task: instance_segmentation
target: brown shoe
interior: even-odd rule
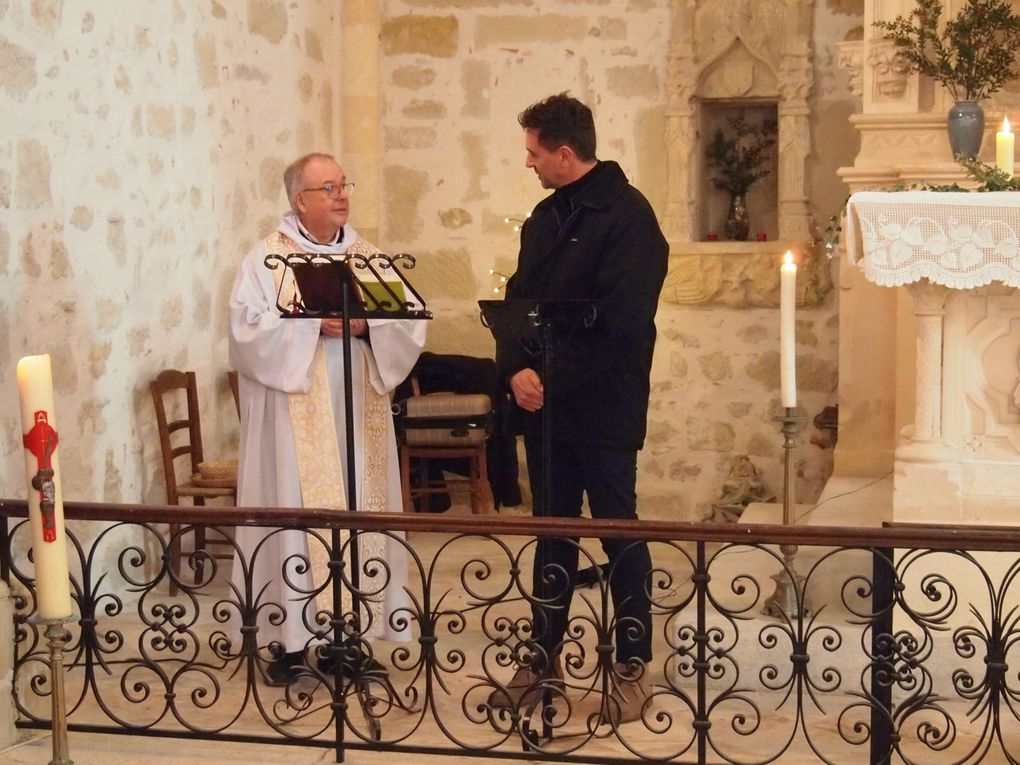
[[[505,689],[499,688],[491,692],[488,698],[488,705],[495,709],[506,709],[528,707],[539,702],[542,693],[547,689],[555,687],[561,689],[564,685],[562,665],[558,657],[553,664],[553,674],[544,676],[537,670],[530,666],[523,666],[519,667]]]
[[[617,662],[609,679],[611,689],[600,715],[600,722],[614,726],[640,719],[643,711],[650,703],[652,689],[650,680],[648,676],[649,670],[647,666],[633,668],[623,663]]]

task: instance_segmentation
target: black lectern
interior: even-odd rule
[[[285,268],[294,278],[288,283],[287,272],[277,283],[276,307],[285,319],[338,318],[343,320],[344,409],[347,456],[346,486],[348,510],[357,511],[357,475],[354,434],[351,360],[350,320],[356,318],[426,320],[433,318],[421,297],[403,273],[415,267],[415,257],[405,254],[361,253],[323,254],[292,253],[284,255],[270,254],[263,262],[271,270]],[[342,688],[341,677],[345,675],[354,680],[358,698],[363,707],[371,706],[370,681],[385,686],[391,701],[407,709],[383,671],[370,669],[374,662],[345,632],[340,617],[343,611],[339,560],[331,560],[333,624],[332,642],[330,649],[336,688]],[[351,528],[351,555],[352,609],[359,619],[361,613],[359,588],[360,570],[357,530]],[[381,738],[378,716],[367,709],[365,715],[375,739]],[[331,532],[332,558],[338,557],[341,546],[341,530],[334,528]],[[341,715],[337,715],[338,741],[342,740]]]
[[[381,253],[370,254],[315,254],[293,253],[285,255],[269,254],[264,261],[267,268],[274,270],[282,267],[290,270],[299,291],[289,297],[283,293],[287,279],[280,279],[276,299],[276,306],[282,317],[290,319],[313,318],[341,318],[344,326],[343,349],[345,397],[345,430],[347,438],[347,478],[348,510],[357,511],[351,368],[350,320],[354,318],[427,320],[433,318],[419,295],[402,272],[414,268],[415,257],[405,254],[391,256]]]
[[[587,300],[535,300],[517,299],[504,301],[490,300],[479,301],[483,324],[491,331],[498,345],[519,345],[527,355],[536,357],[545,394],[542,410],[542,443],[543,485],[541,489],[544,507],[549,508],[551,500],[551,470],[554,375],[554,360],[557,346],[569,340],[570,334],[578,328],[592,326],[598,314],[598,302]]]

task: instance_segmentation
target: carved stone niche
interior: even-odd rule
[[[674,256],[696,255],[702,263],[708,253],[758,260],[789,248],[802,249],[811,241],[813,228],[808,201],[806,160],[811,151],[810,111],[807,99],[813,84],[811,50],[814,0],[672,0],[672,37],[668,70],[667,143],[668,186],[664,228]],[[725,113],[743,107],[750,111],[766,109],[779,119],[778,166],[773,178],[758,182],[771,185],[772,200],[763,206],[770,219],[767,243],[702,242],[710,230],[708,210],[711,186],[706,182],[704,148],[711,135],[707,129]],[[752,237],[759,231],[752,206]]]

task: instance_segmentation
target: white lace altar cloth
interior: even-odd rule
[[[849,261],[862,267],[868,280],[883,286],[900,286],[926,278],[934,283],[957,289],[975,288],[997,281],[1013,287],[1020,287],[1020,192],[952,192],[904,191],[900,192],[859,192],[852,195],[847,205],[846,238]]]

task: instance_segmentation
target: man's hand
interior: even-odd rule
[[[512,376],[509,381],[510,386],[519,407],[527,412],[535,412],[542,408],[544,400],[544,390],[540,377],[534,369],[525,368]]]
[[[343,320],[335,318],[321,320],[320,331],[323,335],[333,338],[343,338]],[[368,328],[366,319],[360,318],[350,320],[351,337],[361,337],[366,333]]]

